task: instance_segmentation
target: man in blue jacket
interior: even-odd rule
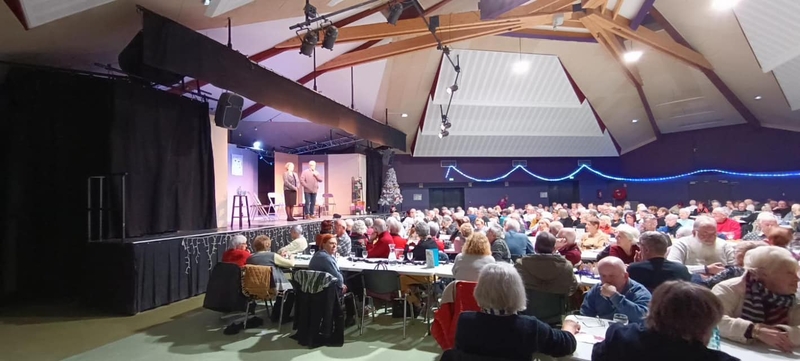
[[[602,259],[597,266],[602,283],[596,285],[586,294],[581,309],[581,314],[585,316],[613,319],[614,314],[623,314],[627,316],[630,323],[641,323],[646,315],[651,297],[651,293],[641,284],[629,278],[624,262],[616,257],[610,256]]]
[[[520,258],[526,255],[533,254],[534,252],[533,244],[529,241],[525,233],[520,231],[521,227],[520,223],[518,219],[509,217],[504,224],[506,233],[505,236],[505,241],[507,244],[512,258],[515,259]]]

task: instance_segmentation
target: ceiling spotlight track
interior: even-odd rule
[[[395,26],[397,22],[405,9],[401,1],[397,1],[389,5],[389,12],[387,16],[387,23]]]

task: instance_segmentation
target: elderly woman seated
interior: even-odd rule
[[[605,340],[593,346],[592,360],[602,361],[679,360],[732,361],[738,359],[720,351],[713,350],[706,347],[712,335],[714,328],[723,316],[723,305],[707,288],[682,281],[668,281],[659,286],[654,292],[649,313],[643,325],[634,324],[624,325],[617,323],[611,324],[606,332]]]
[[[491,263],[495,263],[494,257],[492,257],[491,248],[488,238],[484,235],[479,233],[471,236],[467,241],[463,248],[463,252],[456,256],[452,270],[454,279],[464,281],[477,281],[480,270],[486,265]],[[463,228],[468,225],[462,225]]]
[[[711,291],[722,301],[724,316],[719,324],[720,336],[737,342],[748,343],[757,341],[784,352],[791,352],[794,347],[800,346],[800,307],[795,296],[798,286],[798,263],[787,249],[775,246],[763,246],[747,252],[744,263],[746,271],[743,276],[724,281],[716,285]]]
[[[640,249],[638,245],[640,233],[636,228],[625,225],[620,225],[617,229],[616,243],[609,247],[609,255],[620,258],[625,264],[633,263],[636,253],[640,251]]]
[[[599,230],[604,233],[610,236],[614,233],[614,230],[611,225],[612,221],[611,217],[606,215],[604,215],[599,217],[600,224],[599,226]]]
[[[497,263],[487,265],[481,270],[474,295],[481,312],[465,312],[460,315],[455,338],[455,348],[447,351],[443,354],[441,360],[459,360],[466,355],[474,357],[488,357],[501,360],[532,360],[535,352],[557,357],[569,355],[575,351],[577,343],[574,335],[579,332],[580,326],[573,321],[565,320],[560,331],[531,316],[517,314],[526,308],[526,295],[521,278],[511,264]]]
[[[273,268],[273,274],[279,290],[287,289],[291,289],[291,285],[280,268],[291,268],[295,266],[294,254],[290,255],[288,259],[283,257],[277,253],[271,252],[271,247],[272,241],[267,235],[261,235],[256,237],[253,243],[253,248],[255,252],[246,260],[246,264],[268,266]]]
[[[360,257],[362,253],[366,257],[367,253],[372,247],[373,243],[368,240],[367,233],[367,226],[363,220],[356,220],[353,224],[352,229],[350,234],[352,253],[356,255],[356,257]]]
[[[735,264],[726,266],[724,270],[712,276],[700,275],[695,274],[694,281],[709,288],[712,288],[720,282],[733,278],[742,276],[745,272],[744,265],[744,259],[747,252],[758,247],[770,245],[765,242],[759,241],[742,241],[735,246]]]
[[[591,218],[587,220],[586,227],[586,233],[584,233],[581,239],[580,248],[583,250],[597,250],[605,248],[609,242],[609,236],[599,230],[600,222],[598,218]]]
[[[234,263],[242,267],[245,265],[246,261],[251,255],[248,249],[247,240],[245,236],[241,235],[237,235],[230,239],[228,243],[228,249],[223,253],[223,257],[222,262],[229,263]]]
[[[574,267],[582,263],[581,251],[576,242],[577,237],[575,231],[571,228],[563,228],[556,234],[556,243],[555,248],[559,254],[563,256],[573,264]]]
[[[454,249],[456,253],[461,253],[464,246],[469,239],[473,235],[474,231],[472,225],[469,223],[463,223],[460,227],[457,237],[451,239]]]

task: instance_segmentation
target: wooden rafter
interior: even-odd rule
[[[610,54],[621,67],[627,78],[636,86],[643,86],[643,81],[638,69],[635,65],[625,63],[623,59],[625,51],[624,46],[618,37],[604,29],[588,17],[582,20],[587,28],[595,38]]]
[[[582,3],[582,8],[587,9],[597,9],[603,7],[607,0],[584,0]]]
[[[701,69],[713,69],[712,65],[703,55],[672,40],[660,36],[651,30],[644,27],[633,30],[610,18],[597,13],[593,13],[586,16],[590,22],[596,24],[607,31],[628,40],[640,42],[656,50],[673,57],[691,66]]]
[[[568,31],[533,29],[523,29],[512,33],[505,34],[509,36],[537,38],[556,40],[563,40],[586,41],[593,42],[595,39],[593,35],[589,33]],[[583,28],[583,24],[581,24],[581,28]]]
[[[511,18],[539,13],[551,13],[563,10],[568,7],[571,7],[575,0],[537,0],[535,2],[525,5],[519,7],[506,13],[497,19]]]
[[[624,2],[624,0],[617,0],[612,12],[612,20],[617,20],[618,16],[619,16],[619,12]]]
[[[429,34],[394,42],[364,50],[343,55],[324,64],[318,68],[321,71],[329,71],[349,67],[416,51],[436,47],[438,44],[433,36]],[[497,25],[493,27],[483,27],[475,29],[463,30],[455,31],[442,35],[441,41],[446,44],[466,40],[516,31],[525,27],[536,26],[528,23],[529,24],[505,25]]]

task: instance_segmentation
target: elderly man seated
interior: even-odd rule
[[[553,294],[560,294],[568,296],[575,292],[578,286],[578,283],[573,270],[573,264],[557,252],[555,252],[556,239],[551,233],[543,232],[536,236],[535,249],[535,253],[524,257],[516,261],[515,267],[522,278],[526,289]]]
[[[640,251],[636,259],[637,262],[630,264],[627,269],[631,279],[640,283],[652,292],[660,285],[666,281],[675,280],[680,280],[687,281],[691,280],[691,275],[688,270],[683,264],[666,260],[665,256],[670,243],[668,236],[658,232],[645,232],[639,238],[639,243]]]
[[[299,225],[293,225],[290,231],[290,235],[293,240],[287,245],[278,250],[278,254],[282,255],[284,257],[288,257],[289,255],[303,253],[306,249],[308,247],[308,243],[302,232],[302,227]]]
[[[496,223],[491,223],[487,228],[486,236],[491,245],[491,249],[492,255],[497,262],[509,262],[511,259],[511,253],[509,247],[504,239],[505,233],[500,225]]]
[[[533,246],[524,233],[520,232],[520,224],[518,220],[510,217],[505,220],[505,229],[506,233],[505,237],[505,241],[511,253],[511,258],[517,258],[533,253]]]
[[[717,224],[717,233],[725,235],[728,240],[737,240],[742,238],[740,223],[739,222],[728,217],[729,211],[723,207],[713,208],[712,215]]]
[[[664,217],[665,221],[665,226],[658,228],[658,231],[664,233],[668,234],[674,237],[676,236],[677,232],[682,226],[678,221],[678,216],[673,214],[669,214]]]
[[[691,273],[703,273],[713,275],[718,273],[724,270],[726,266],[735,264],[735,255],[734,248],[725,241],[717,237],[716,220],[703,216],[698,216],[694,223],[692,236],[679,239],[673,245],[667,257],[667,260],[684,264],[688,268]]]
[[[622,314],[628,317],[629,323],[641,323],[647,313],[649,303],[651,299],[651,293],[641,284],[629,278],[625,264],[617,257],[609,256],[599,261],[597,267],[602,282],[594,286],[586,293],[580,312],[585,316],[613,319],[615,314]]]
[[[743,238],[743,240],[759,241],[763,241],[767,240],[768,236],[773,228],[778,228],[778,219],[771,213],[766,212],[762,212],[757,215],[756,221],[756,227],[753,231],[746,234]]]
[[[757,341],[784,352],[791,352],[793,348],[800,346],[800,306],[797,301],[796,293],[798,286],[798,263],[787,249],[775,246],[764,246],[748,251],[745,257],[745,266],[747,270],[743,276],[724,281],[716,285],[711,291],[723,302],[724,316],[719,324],[720,336],[738,342],[747,343]]]
[[[694,220],[690,218],[692,212],[692,208],[687,207],[685,208],[680,209],[678,223],[683,227],[693,228]]]

